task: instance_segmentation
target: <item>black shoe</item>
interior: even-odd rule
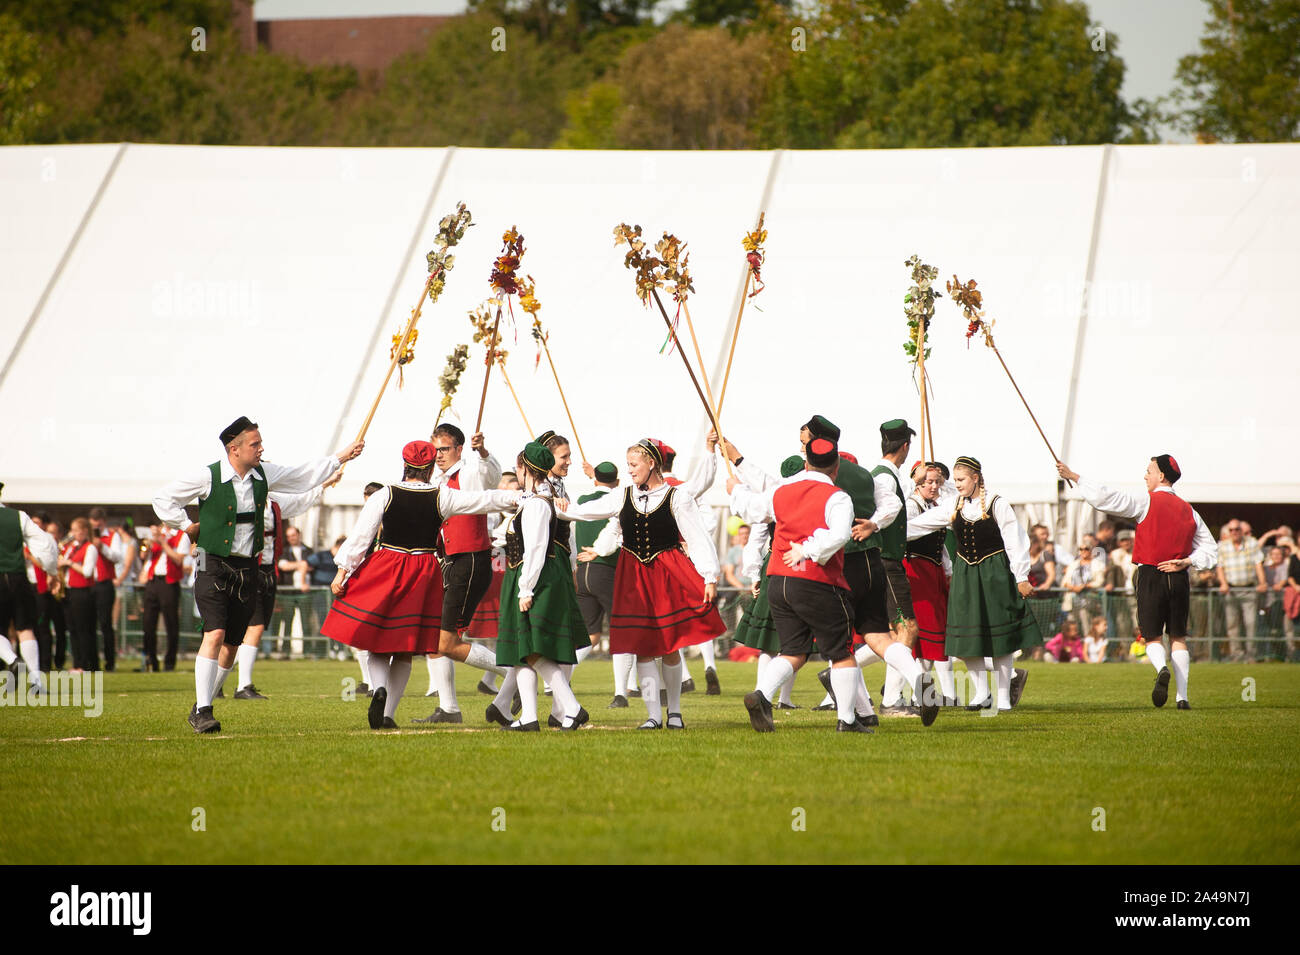
[[[1153,705],[1158,708],[1163,707],[1167,701],[1169,684],[1171,675],[1168,667],[1162,667],[1158,673],[1152,692],[1151,697]]]
[[[425,694],[426,698],[438,697],[439,691],[431,687]]]
[[[898,704],[889,706],[881,706],[879,710],[879,715],[885,717],[916,717],[920,715],[919,711],[914,707],[909,705],[904,701],[900,701]]]
[[[589,722],[590,717],[585,708],[580,707],[579,713],[573,718],[573,722],[567,726],[561,723],[560,728],[565,731],[579,730],[582,726]]]
[[[857,721],[847,723],[841,720],[837,720],[836,731],[841,733],[848,732],[868,734],[874,733],[874,729],[864,725]]]
[[[827,694],[834,700],[835,696],[832,686],[830,676],[830,668],[828,667],[817,673],[817,677],[823,686]]]
[[[518,691],[516,691],[512,699],[511,706],[511,712],[513,716],[518,716],[522,708],[522,700]]]
[[[214,699],[225,699],[224,687],[218,689],[214,695]]]
[[[648,718],[645,722],[638,726],[638,730],[652,730],[661,729],[662,727],[661,723],[657,720]]]
[[[250,684],[237,690],[233,698],[239,700],[266,700],[268,698],[257,691],[254,685]]]
[[[707,668],[705,672],[706,684],[706,695],[720,695],[720,686],[715,668]]]
[[[509,724],[505,729],[518,732],[540,732],[540,727],[537,721],[521,724]]]
[[[462,713],[458,711],[454,712],[446,711],[439,707],[427,718],[415,718],[412,722],[431,723],[444,723],[459,724],[463,723],[463,717]]]
[[[919,711],[923,726],[928,727],[932,725],[937,717],[939,709],[939,694],[934,684],[933,676],[928,672],[923,671],[919,680],[915,698],[919,705]]]
[[[670,730],[685,730],[684,722],[681,713],[669,713],[666,724],[666,728]]]
[[[628,708],[629,704],[626,697],[619,695],[615,695],[611,703],[606,707],[610,709],[621,708]]]
[[[871,729],[879,726],[879,717],[874,712],[865,716],[857,716],[856,719],[859,725]]]
[[[1189,701],[1185,700],[1179,700],[1176,704],[1176,710],[1190,710],[1190,705]]]
[[[495,722],[504,727],[509,728],[511,720],[502,713],[494,703],[490,703],[486,708],[485,713],[485,720],[490,723]]]
[[[394,719],[386,716],[383,719],[381,728],[386,729],[397,729],[399,728]]]
[[[497,691],[488,685],[481,679],[476,686],[477,691],[483,694],[495,697]]]
[[[548,719],[547,722],[548,728],[561,728],[563,725],[561,720],[556,718],[553,713],[548,715]]]
[[[796,710],[800,708],[796,705],[782,702],[778,702],[775,706],[776,709],[781,710]]]
[[[1027,679],[1028,673],[1025,669],[1015,668],[1009,685],[1010,693],[1010,704],[1013,708],[1018,704],[1024,689]]]
[[[771,715],[771,705],[760,691],[755,690],[745,696],[743,702],[749,714],[752,728],[758,732],[774,732],[775,727]]]
[[[687,678],[681,682],[681,692],[685,693],[690,692],[694,692],[696,688],[693,678]]]
[[[219,733],[222,725],[214,718],[212,706],[208,706],[200,708],[195,705],[189,717],[189,721],[196,733],[203,734]]]
[[[387,694],[386,688],[380,687],[375,690],[368,708],[368,725],[373,731],[382,728]]]
[[[833,702],[829,703],[820,704],[812,708],[813,711],[831,711],[837,709],[837,704]]]
[[[964,708],[968,711],[972,711],[989,710],[994,708],[994,702],[993,693],[989,694],[982,703],[975,703],[969,704]]]
[[[370,689],[367,683],[358,683],[355,688],[355,695],[361,696],[364,695],[368,695]]]
[[[642,698],[642,693],[639,688],[629,688],[628,693],[628,698]]]

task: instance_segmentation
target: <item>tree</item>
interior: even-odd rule
[[[0,145],[19,144],[27,141],[48,111],[48,106],[35,96],[42,79],[39,63],[41,56],[41,45],[38,37],[23,30],[18,21],[6,13],[0,13]]]
[[[1176,124],[1185,131],[1208,141],[1267,142],[1296,141],[1300,136],[1300,0],[1207,0],[1211,13],[1200,42],[1200,52],[1181,58],[1176,75],[1179,85],[1174,94]]]

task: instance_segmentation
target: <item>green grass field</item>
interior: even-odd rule
[[[352,663],[260,662],[256,682],[269,702],[217,701],[224,734],[197,738],[184,720],[193,697],[193,673],[106,675],[103,715],[93,719],[71,708],[0,707],[0,788],[6,809],[0,840],[7,860],[34,863],[470,863],[478,862],[805,863],[1295,863],[1300,861],[1299,760],[1300,667],[1279,664],[1193,666],[1191,712],[1150,706],[1151,667],[1032,665],[1022,706],[1001,717],[944,711],[930,730],[915,719],[887,719],[873,736],[833,733],[833,713],[778,712],[776,734],[754,734],[740,699],[753,683],[754,665],[721,663],[722,697],[705,697],[699,660],[691,663],[702,690],[683,697],[687,732],[636,732],[645,709],[606,710],[612,680],[608,661],[589,661],[577,670],[575,685],[595,724],[579,733],[511,734],[481,721],[487,698],[474,692],[478,671],[457,668],[465,727],[416,728],[408,720],[432,711],[419,661],[397,718],[409,730],[373,732],[365,727],[365,702],[341,700],[341,681],[358,674]],[[805,708],[819,702],[820,690],[811,668],[800,674],[793,698]],[[874,695],[884,672],[879,664],[866,673]],[[1245,678],[1254,678],[1255,701],[1242,700]],[[206,829],[194,830],[199,809]]]

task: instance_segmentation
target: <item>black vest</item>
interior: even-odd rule
[[[438,488],[410,488],[400,485],[394,485],[389,487],[390,499],[385,508],[381,527],[376,543],[377,547],[414,554],[436,553],[443,518],[440,512]]]
[[[679,531],[671,511],[671,503],[676,489],[671,486],[658,507],[646,514],[642,514],[632,503],[633,488],[625,488],[625,500],[619,515],[622,537],[622,548],[646,565],[661,553],[678,548],[681,540]]]
[[[525,553],[524,541],[520,532],[522,509],[510,518],[506,531],[504,552],[507,568],[516,569],[522,565]],[[556,555],[561,548],[568,554],[568,548],[559,540],[558,535],[561,530],[567,530],[569,526],[567,522],[562,522],[557,513],[552,501],[546,498],[541,498],[546,501],[551,510],[551,517],[549,522],[546,554],[548,559]]]
[[[982,519],[968,522],[960,512],[951,526],[956,540],[957,555],[968,564],[976,564],[990,556],[1004,552],[1005,547],[1000,528],[992,513],[993,504],[998,499],[996,495],[992,500],[988,501],[988,514]]]

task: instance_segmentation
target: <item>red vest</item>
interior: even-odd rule
[[[848,590],[849,586],[843,574],[843,550],[838,551],[823,565],[809,559],[801,562],[792,569],[785,564],[784,555],[790,550],[791,544],[804,541],[817,530],[826,528],[825,508],[829,498],[840,490],[831,484],[815,480],[801,480],[779,487],[773,496],[773,510],[776,517],[776,529],[772,543],[772,551],[767,572],[769,576],[790,576],[827,584]]]
[[[1196,530],[1194,513],[1190,505],[1171,492],[1151,492],[1148,513],[1137,526],[1134,537],[1133,563],[1154,566],[1166,560],[1183,559],[1190,555]]]
[[[114,563],[106,558],[101,550],[99,554],[95,569],[95,583],[115,580],[116,568]],[[106,547],[111,547],[114,535],[109,531],[99,537],[99,541]]]
[[[471,553],[492,549],[491,539],[488,532],[486,515],[458,515],[444,519],[441,530],[446,555]],[[447,488],[460,489],[459,477],[461,472],[458,470],[446,483]]]
[[[67,570],[67,583],[70,588],[81,589],[91,587],[94,581],[88,580],[81,572],[86,556],[87,548],[93,546],[92,542],[88,541],[78,546],[75,542],[69,544],[65,550],[65,553],[73,563]],[[103,561],[102,554],[96,565],[97,568]]]
[[[285,538],[280,505],[268,497],[268,502],[271,512],[271,521],[264,524],[264,541],[261,557],[262,563],[271,567],[278,574],[278,567],[285,544]]]
[[[153,581],[156,570],[157,560],[166,559],[165,582],[169,584],[179,583],[183,577],[183,567],[172,558],[160,547],[155,550],[151,547],[148,574],[148,579]],[[167,542],[173,549],[177,548],[180,541],[184,534],[184,530],[178,530]]]
[[[33,565],[36,589],[38,594],[43,594],[49,591],[48,576],[41,565],[38,563]],[[31,554],[28,549],[24,547],[24,554]]]

